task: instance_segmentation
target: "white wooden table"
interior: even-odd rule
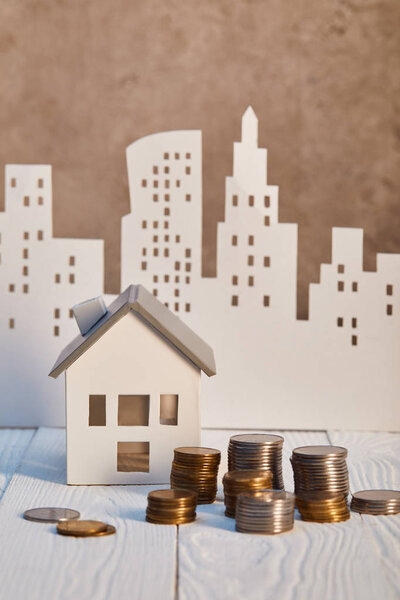
[[[198,507],[198,517],[195,523],[178,527],[145,523],[146,496],[152,486],[82,486],[70,487],[65,485],[65,431],[60,429],[4,430],[0,431],[0,600],[124,599],[137,600],[251,599],[386,600],[400,597],[400,515],[388,517],[361,516],[353,512],[350,521],[336,524],[312,524],[296,519],[293,531],[277,536],[252,536],[234,532],[234,520],[224,517],[221,489],[216,504]],[[341,432],[293,432],[284,432],[284,473],[286,489],[293,490],[291,467],[288,458],[293,448],[300,445],[332,443],[348,447],[351,491],[379,487],[400,489],[400,434]],[[54,525],[29,522],[22,518],[23,510],[37,506],[63,506],[78,509],[83,518],[104,520],[117,526],[116,536],[84,539],[63,537],[56,534]],[[203,430],[203,444],[223,450],[222,476],[225,470],[227,442],[233,430]]]

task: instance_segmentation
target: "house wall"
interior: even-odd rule
[[[134,314],[130,312],[118,322],[66,371],[67,433],[67,480],[69,484],[168,483],[174,447],[184,445],[198,445],[200,441],[199,391],[200,381],[200,371],[155,331]],[[117,442],[141,441],[150,443],[150,469],[148,473],[136,473],[117,472]],[[118,426],[118,394],[150,394],[149,426]],[[160,425],[160,394],[179,394],[178,426]],[[106,394],[106,426],[88,426],[89,394]]]

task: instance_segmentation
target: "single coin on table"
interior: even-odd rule
[[[87,537],[98,537],[112,535],[116,533],[116,529],[114,526],[107,524],[107,526],[106,530],[98,532]]]
[[[61,521],[70,520],[74,520],[79,519],[80,515],[78,511],[71,509],[59,507],[42,507],[40,508],[36,508],[30,509],[25,511],[23,515],[25,519],[36,522],[49,523],[55,523]]]
[[[62,535],[66,535],[80,537],[86,537],[98,535],[100,534],[103,535],[107,532],[108,525],[105,523],[100,521],[86,520],[72,520],[70,521],[62,521],[58,522],[57,527],[57,532]]]

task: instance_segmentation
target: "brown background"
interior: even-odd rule
[[[299,223],[299,317],[307,314],[307,283],[318,280],[319,263],[330,259],[330,229],[333,225],[365,227],[365,268],[375,268],[376,251],[400,252],[400,1],[393,0],[2,0],[0,7],[0,167],[7,163],[52,163],[54,181],[55,235],[106,239],[106,287],[109,292],[119,291],[120,217],[128,211],[128,192],[124,148],[142,135],[164,130],[195,128],[203,129],[204,161],[204,275],[215,272],[216,222],[223,219],[224,177],[231,174],[232,142],[239,139],[241,114],[250,103],[260,118],[260,143],[269,148],[269,182],[280,186],[280,220]]]

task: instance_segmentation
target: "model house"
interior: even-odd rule
[[[81,333],[61,353],[49,375],[55,378],[65,371],[67,442],[67,483],[72,484],[99,484],[168,483],[174,447],[185,445],[200,445],[200,423],[199,398],[201,370],[209,376],[215,375],[215,363],[212,349],[164,305],[140,285],[130,285],[107,309],[101,298],[88,301],[73,308]]]

